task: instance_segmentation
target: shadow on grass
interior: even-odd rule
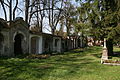
[[[48,78],[44,80],[48,80],[49,75],[50,76],[57,77],[63,77],[69,75],[74,75],[79,71],[86,71],[86,66],[88,66],[90,64],[94,63],[94,59],[93,59],[86,57],[88,58],[84,57],[88,54],[94,53],[100,49],[100,48],[95,47],[97,48],[96,49],[92,48],[88,48],[81,50],[82,49],[77,49],[75,52],[75,50],[67,52],[66,53],[52,56],[50,58],[46,59],[26,59],[25,57],[9,58],[0,58],[0,71],[1,71],[0,73],[1,77],[0,75],[0,80],[29,80],[29,79],[33,80],[37,80],[45,78]],[[95,56],[99,58],[101,56],[96,53],[97,54],[92,54]],[[59,74],[56,74],[57,72],[53,72],[57,69],[58,73]],[[88,69],[88,73],[90,73],[93,71],[89,71]]]
[[[26,59],[22,59],[16,58],[6,59],[0,60],[0,71],[1,69],[0,76],[1,74],[0,79],[1,80],[9,80],[7,79],[14,80],[24,80],[28,79],[28,80],[33,78],[33,77],[38,80],[41,79],[47,75],[48,77],[49,75],[52,71],[53,71],[57,69],[58,71],[59,69],[59,73],[60,71],[61,73],[58,75],[56,76],[60,77],[60,75],[62,76],[61,77],[65,76],[61,74],[62,73],[61,70],[62,71],[66,70],[68,72],[64,74],[68,75],[71,74],[71,75],[76,73],[79,70],[85,67],[86,65],[91,63],[92,61],[92,59],[76,59],[76,57],[72,57],[68,58],[66,57],[62,59],[55,60],[51,62],[44,60],[43,61],[36,59],[32,60]],[[81,63],[78,62],[81,61]],[[52,75],[53,77],[55,76],[53,75]]]
[[[102,53],[95,53],[97,54],[92,54],[93,56],[97,58],[101,58],[102,57]]]
[[[53,70],[51,69],[55,68],[49,65],[44,64],[46,65],[39,65],[40,63],[44,63],[45,61],[34,59],[35,60],[25,59],[14,58],[10,58],[8,59],[1,59],[0,62],[0,71],[1,71],[0,73],[1,77],[0,75],[0,80],[9,80],[7,79],[14,80],[19,80],[17,79],[22,80],[24,80],[35,77],[37,79],[42,78],[44,75],[49,73],[50,71],[48,70]]]
[[[117,51],[113,53],[113,56],[116,57],[120,57],[120,51]]]
[[[80,53],[84,51],[83,49],[81,50],[82,49],[78,49],[76,50],[72,50],[68,52],[75,53]]]

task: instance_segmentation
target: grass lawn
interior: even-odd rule
[[[36,59],[18,58],[12,58],[6,59],[0,58],[0,80],[120,80],[120,66],[112,66],[100,64],[100,60],[102,49],[101,47],[91,47],[83,50],[83,51],[79,49],[68,52],[66,52],[63,54],[59,55],[55,55],[50,57],[46,59]],[[117,50],[120,50],[115,48],[114,50],[119,51]]]

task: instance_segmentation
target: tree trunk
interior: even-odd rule
[[[9,17],[10,25],[11,27],[12,15],[12,0],[10,0],[9,5],[10,3],[9,10]]]
[[[113,56],[113,41],[114,40],[110,39],[109,40],[108,39],[106,43],[107,45],[106,44],[108,51],[108,56]]]
[[[28,19],[29,11],[29,0],[25,0],[25,22],[28,23]]]
[[[67,36],[71,35],[70,34],[70,26],[68,22],[68,19],[66,19],[66,24],[67,32]]]
[[[16,0],[16,4],[13,10],[13,21],[15,19],[15,15],[17,14],[15,14],[18,4],[18,0]]]
[[[51,12],[52,18],[52,32],[53,36],[55,32],[54,22],[53,24],[54,13],[53,11],[54,5],[54,0],[52,0],[52,14]]]

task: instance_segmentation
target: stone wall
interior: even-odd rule
[[[12,26],[8,27],[2,25],[3,27],[0,32],[0,33],[2,36],[1,37],[2,39],[0,41],[0,45],[1,43],[0,47],[1,47],[0,51],[0,55],[3,56],[15,56],[15,50],[16,46],[15,48],[15,43],[16,43],[18,42],[19,41],[19,44],[20,43],[22,44],[17,45],[21,47],[22,53],[20,54],[24,53],[28,53],[29,45],[28,47],[29,43],[28,45],[29,39],[29,33],[28,26],[24,23],[26,22],[21,19],[18,20],[14,20],[12,23]],[[15,42],[15,40],[15,39],[18,35],[21,35],[20,39],[21,37],[21,43],[20,41],[18,40],[16,40],[17,42]],[[19,50],[18,53],[20,52]],[[7,26],[9,26],[8,24]]]
[[[10,42],[12,46],[11,47],[11,53],[14,53],[14,48],[15,38],[17,35],[21,35],[22,38],[21,43],[22,50],[23,54],[28,53],[29,53],[29,32],[28,27],[23,20],[19,19],[21,20],[14,21],[14,25],[13,23],[10,34],[12,36],[10,37],[11,39],[10,38],[11,42]]]
[[[42,51],[43,48],[42,43],[42,35],[41,34],[37,35],[39,34],[30,34],[29,41],[29,53],[36,54],[42,54],[43,53],[43,49]]]
[[[78,40],[76,36],[72,36],[68,38],[64,39],[62,39],[62,37],[50,34],[43,33],[37,32],[30,32],[28,26],[22,18],[19,18],[13,21],[12,22],[11,26],[10,27],[5,20],[4,23],[2,23],[0,22],[3,25],[0,25],[0,27],[2,27],[1,31],[0,32],[0,56],[14,56],[28,53],[35,54],[49,53],[58,52],[60,53],[68,50],[73,49],[78,47]]]
[[[61,48],[62,44],[61,45],[62,41],[61,43],[61,37],[54,36],[53,39],[53,50],[54,52],[58,52],[61,53],[62,51],[62,46]]]

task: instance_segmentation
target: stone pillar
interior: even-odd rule
[[[44,37],[40,36],[39,35],[38,42],[38,53],[41,54],[43,53],[43,49],[42,51],[43,48],[43,44],[42,46],[43,40],[42,38]]]
[[[101,59],[101,63],[103,63],[104,60],[108,60],[108,51],[106,45],[106,38],[104,38],[104,45],[102,55]]]
[[[106,38],[104,38],[104,48],[108,48],[106,46]]]

